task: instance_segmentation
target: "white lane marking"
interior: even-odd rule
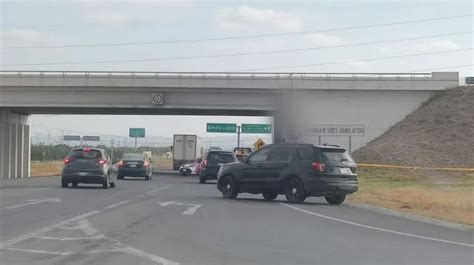
[[[44,187],[42,188],[36,188],[30,190],[32,191],[39,191],[51,189],[50,187]]]
[[[126,253],[133,254],[133,255],[150,260],[154,262],[156,262],[160,263],[164,265],[179,265],[179,263],[151,254],[146,252],[139,249],[134,248],[129,246],[125,246],[121,249]]]
[[[190,207],[185,211],[181,214],[186,215],[193,215],[199,208],[200,206],[201,208],[202,204],[194,204],[194,205]]]
[[[201,204],[196,204],[183,202],[173,201],[168,201],[164,202],[159,202],[157,203],[164,207],[171,205],[183,206],[187,206],[188,208],[181,214],[186,215],[192,215],[203,205]]]
[[[23,252],[39,254],[59,255],[62,256],[72,255],[79,254],[97,254],[101,253],[122,252],[127,252],[127,250],[125,249],[117,249],[99,250],[95,250],[83,252],[60,251],[50,251],[31,249],[27,249],[11,247],[9,247],[5,249],[7,250]]]
[[[40,254],[60,255],[62,256],[75,254],[74,252],[66,251],[47,251],[43,250],[27,249],[11,247],[4,248],[12,251],[17,251],[24,252]]]
[[[54,240],[63,241],[82,240],[94,240],[101,239],[105,238],[105,235],[101,234],[98,235],[89,237],[57,237],[41,236],[35,237],[39,239]]]
[[[149,196],[153,195],[153,194],[158,192],[159,191],[170,187],[174,185],[175,184],[169,184],[158,188],[152,189],[154,190],[149,191],[144,194],[137,195],[136,197],[141,198],[142,198],[148,195]]]
[[[128,200],[124,200],[126,201],[122,201],[115,204],[110,205],[104,208],[106,209],[110,209],[118,206],[129,202]]]
[[[3,249],[27,239],[33,238],[39,236],[40,234],[48,232],[58,227],[64,226],[68,224],[69,223],[78,221],[100,213],[100,211],[93,211],[86,213],[60,222],[40,229],[27,234],[16,237],[2,242],[0,242],[0,249]]]
[[[11,206],[5,207],[5,209],[15,209],[20,208],[26,206],[33,205],[45,202],[61,202],[63,201],[59,198],[48,198],[46,199],[28,200],[27,201],[29,202],[25,203],[19,204]]]
[[[91,236],[98,233],[98,231],[92,227],[87,219],[83,219],[85,220],[80,220],[77,222],[80,230],[81,230],[88,235]]]
[[[279,203],[282,205],[304,213],[334,221],[335,221],[351,225],[368,229],[384,232],[405,236],[415,238],[433,241],[462,246],[470,247],[474,248],[473,244],[464,243],[460,242],[446,240],[442,239],[423,236],[387,229],[385,229],[373,226],[367,225],[345,220],[332,217],[320,214],[310,211],[291,205],[284,203]]]
[[[164,207],[170,205],[176,204],[178,202],[176,201],[168,201],[164,202],[159,202],[160,205]]]

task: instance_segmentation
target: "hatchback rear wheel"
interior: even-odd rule
[[[286,199],[291,203],[302,203],[306,198],[305,192],[304,189],[303,184],[300,179],[294,177],[287,180],[284,187],[284,191]]]
[[[61,184],[62,188],[67,188],[69,183],[67,181],[63,180],[61,180]]]
[[[103,185],[103,189],[108,189],[109,185],[109,177],[107,176],[106,175],[105,179],[102,184]]]

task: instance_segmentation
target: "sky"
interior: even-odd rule
[[[58,70],[187,71],[232,71],[325,72],[366,72],[459,71],[461,76],[473,76],[473,5],[471,1],[301,1],[237,1],[233,0],[213,1],[192,0],[188,1],[114,1],[110,0],[66,1],[6,1],[0,0],[1,24],[0,66],[2,70]],[[147,127],[152,135],[168,137],[174,132],[205,134],[205,122],[269,123],[271,118],[227,117],[207,117],[201,120],[194,117],[149,116],[145,117],[118,116],[66,116],[36,115],[31,117],[34,132],[46,132],[40,127],[78,131],[85,123],[97,133],[126,135],[130,126]],[[201,57],[221,55],[213,58]],[[292,33],[275,36],[281,33]]]

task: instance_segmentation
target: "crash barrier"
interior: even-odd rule
[[[426,167],[406,166],[393,165],[379,164],[369,164],[361,163],[356,165],[359,167],[383,168],[385,168],[404,169],[423,170],[430,170],[451,171],[459,171],[470,172],[474,172],[474,168],[462,168],[456,167],[458,168],[442,167]]]

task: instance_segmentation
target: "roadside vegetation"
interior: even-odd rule
[[[351,203],[363,203],[412,214],[433,218],[474,226],[474,172],[454,172],[429,170],[395,169],[361,168],[359,171],[359,191],[349,198]]]

